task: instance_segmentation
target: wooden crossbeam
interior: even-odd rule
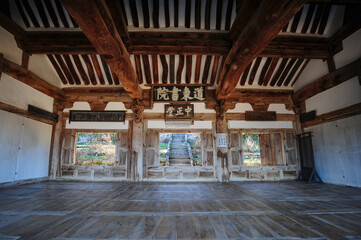
[[[0,57],[0,66],[2,66],[2,72],[12,77],[17,80],[22,82],[39,91],[53,98],[58,99],[63,99],[64,95],[62,90],[50,84],[41,78],[25,68],[15,63],[4,58]]]
[[[110,11],[104,0],[91,1],[81,0],[77,1],[65,0],[61,0],[63,5],[73,17],[82,30],[99,54],[101,54],[112,70],[116,75],[129,95],[134,99],[143,100],[142,90],[138,84],[134,70],[131,63],[129,55],[121,39],[118,29],[115,24]]]
[[[209,33],[163,32],[130,32],[129,35],[131,43],[128,48],[129,53],[134,54],[163,54],[176,55],[180,54],[185,55],[226,55],[229,51],[231,46],[228,34],[224,33]],[[26,37],[18,39],[18,44],[20,48],[31,54],[89,54],[96,53],[96,50],[82,32],[28,32]],[[323,37],[291,36],[278,35],[271,42],[259,55],[261,57],[284,57],[326,59],[330,56],[329,51],[328,39]]]
[[[301,125],[305,128],[313,126],[320,124],[337,120],[361,114],[361,103],[359,103],[340,109],[327,113],[317,116],[314,120],[307,122],[306,122]]]
[[[48,124],[53,125],[57,123],[54,121],[49,120],[42,117],[32,115],[28,113],[28,111],[14,106],[1,102],[0,103],[0,110],[6,111],[12,113],[32,119],[38,121]]]
[[[254,16],[250,18],[244,28],[238,36],[225,60],[225,65],[224,65],[220,75],[220,81],[217,90],[217,99],[220,100],[227,98],[235,89],[239,80],[240,76],[247,67],[267,46],[277,34],[281,31],[284,26],[299,10],[306,2],[305,0],[296,1],[288,0],[281,0],[279,1],[263,1],[257,9]],[[246,14],[247,9],[241,9],[237,14]],[[249,1],[252,2],[252,0],[245,0],[245,2]]]
[[[338,85],[350,79],[355,76],[359,76],[361,67],[361,57],[359,59],[349,64],[318,79],[314,81],[308,85],[299,90],[294,94],[293,98],[296,103],[300,103],[320,93]]]

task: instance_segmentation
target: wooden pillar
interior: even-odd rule
[[[56,179],[56,178],[61,176],[61,168],[60,170],[61,162],[60,164],[61,158],[61,146],[62,142],[61,142],[63,131],[63,120],[62,122],[63,115],[63,111],[64,107],[60,105],[59,105],[56,100],[54,103],[54,107],[58,116],[58,121],[54,127],[53,128],[53,134],[51,155],[50,174],[50,179]]]
[[[136,99],[133,103],[132,107],[133,115],[132,144],[131,159],[131,165],[130,163],[131,171],[131,180],[136,181],[142,181],[143,177],[143,152],[144,128],[143,115],[144,107],[143,102],[139,101]]]
[[[216,142],[216,148],[217,156],[216,169],[217,177],[219,181],[225,182],[229,181],[230,174],[229,173],[228,149],[228,145],[227,147],[218,147],[217,144],[217,140]],[[217,117],[216,118],[216,132],[217,134],[222,133],[226,133],[227,135],[227,143],[228,141],[228,129],[226,117],[225,112],[226,110],[224,105],[225,101],[221,101],[217,104],[219,105],[215,107]]]

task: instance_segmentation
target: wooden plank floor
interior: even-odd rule
[[[73,182],[44,182],[0,189],[0,239],[158,239],[361,239],[361,189],[356,188],[316,184],[311,185],[293,182],[269,183],[98,183]]]

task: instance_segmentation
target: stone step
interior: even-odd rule
[[[171,156],[169,158],[170,160],[175,159],[189,159],[189,156],[187,155],[176,155],[178,156],[173,156],[175,157]]]
[[[170,164],[191,164],[191,160],[189,159],[171,159],[169,160]]]

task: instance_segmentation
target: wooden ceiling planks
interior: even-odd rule
[[[60,24],[58,18],[56,14],[53,6],[51,2],[51,0],[44,0],[45,5],[50,17],[53,24],[55,28],[60,28]]]
[[[95,54],[91,54],[93,55],[90,55],[93,65],[99,81],[101,85],[105,85],[105,81],[102,73],[101,70],[100,64],[98,60],[96,55]]]
[[[84,55],[86,54],[82,55],[81,55],[84,62],[85,62],[88,72],[90,80],[90,81],[92,84],[93,85],[97,85],[97,83],[93,67],[92,66],[91,60],[88,55]]]
[[[299,78],[303,71],[306,67],[310,61],[310,59],[307,59],[302,66],[300,70],[297,75],[293,81],[291,85],[291,87],[293,87]]]
[[[236,24],[233,24],[233,19],[232,15],[238,10],[242,8],[247,8],[248,12],[243,16],[239,16],[246,21],[254,15],[254,11],[262,1],[260,0],[254,0],[250,5],[245,1],[240,2],[233,0],[224,1],[220,0],[187,0],[183,3],[178,0],[165,0],[161,2],[158,0],[142,0],[138,2],[134,0],[112,0],[120,9],[124,17],[125,27],[130,23],[132,27],[138,28],[142,27],[146,29],[153,28],[157,29],[163,27],[167,28],[172,27],[178,28],[180,27],[210,30],[230,30],[231,39],[234,40],[237,32],[244,27],[236,16],[235,20]],[[23,22],[26,28],[34,27],[37,28],[63,28],[78,28],[77,24],[71,16],[67,17],[68,13],[62,6],[59,0],[45,0],[41,1],[19,0],[15,0],[15,5],[19,12]],[[308,33],[323,35],[327,25],[331,7],[330,3],[310,2],[307,6],[302,9],[296,14],[291,22],[290,27],[286,24],[282,31],[286,32],[295,33],[299,29],[302,31],[296,33]],[[184,10],[184,22],[179,23],[179,11]],[[164,21],[161,21],[161,7],[163,7]],[[215,8],[214,16],[215,22],[210,21],[213,13],[213,8]],[[300,21],[302,15],[305,15],[304,21]],[[172,6],[174,12],[170,14]],[[39,14],[38,18],[34,14]],[[140,2],[141,6],[136,5]],[[172,1],[172,5],[168,3]],[[130,13],[127,17],[127,12]]]
[[[258,57],[255,59],[255,63],[253,65],[252,69],[248,82],[249,85],[252,85],[254,81],[256,74],[262,59],[262,57]]]
[[[209,71],[212,59],[212,58],[213,57],[208,55],[206,58],[205,63],[203,68],[202,83],[202,84],[206,84],[208,79]]]
[[[311,4],[313,3],[309,4],[308,10],[306,16],[305,20],[302,27],[301,33],[305,34],[307,31],[309,27],[316,8],[316,4]]]
[[[219,62],[219,60],[220,56],[215,56],[213,62],[212,70],[211,75],[210,85],[213,86],[215,84],[218,70]]]
[[[64,85],[68,84],[68,82],[58,64],[55,59],[52,55],[48,54],[47,56],[50,61],[52,65],[56,71],[58,75],[61,80],[61,81]]]
[[[163,84],[167,84],[168,76],[168,65],[165,55],[160,55],[160,58],[163,70],[162,75],[162,82]],[[174,73],[173,75],[173,82],[174,80]],[[173,61],[174,63],[174,60]],[[173,68],[174,70],[174,67]]]
[[[152,82],[152,78],[151,74],[149,58],[148,55],[142,55],[143,64],[144,70],[145,79],[147,84],[151,84]]]
[[[70,72],[70,71],[64,61],[62,57],[60,56],[62,55],[55,55],[55,57],[67,79],[69,84],[72,85],[74,84],[74,80],[71,73]]]
[[[141,65],[140,59],[140,55],[134,55],[135,65],[136,73],[138,81],[139,84],[143,84],[143,79]]]
[[[202,55],[197,55],[196,62],[195,73],[195,77],[194,81],[197,85],[199,82],[200,72],[202,57]]]
[[[279,60],[279,58],[274,58],[273,57],[272,62],[263,81],[263,86],[267,86],[275,70]]]
[[[91,84],[90,83],[90,81],[87,74],[86,73],[83,67],[79,57],[78,55],[72,55],[73,59],[75,63],[75,65],[78,71],[79,72],[84,84],[87,85]]]
[[[297,61],[293,67],[287,78],[284,83],[284,86],[286,86],[286,88],[294,77],[296,73],[300,67],[301,65],[304,61],[304,59],[297,59]]]
[[[261,71],[260,76],[258,80],[258,85],[261,86],[263,85],[264,79],[271,63],[272,62],[272,58],[267,58],[267,59]]]
[[[182,73],[184,65],[184,55],[179,55],[179,62],[177,72],[176,79],[176,83],[179,84],[181,83],[182,77]]]
[[[292,58],[294,59],[290,59],[290,60],[287,64],[287,65],[284,70],[282,74],[278,80],[276,84],[278,85],[276,86],[282,86],[282,85],[289,73],[289,72],[296,61],[298,59]]]
[[[272,40],[282,29],[282,28],[299,10],[305,4],[305,0],[294,1],[288,0],[281,0],[276,3],[265,1],[261,4],[257,10],[257,14],[248,22],[242,32],[238,36],[231,49],[228,55],[220,76],[220,81],[217,87],[216,95],[218,100],[226,99],[235,89],[242,73],[253,60]],[[238,15],[246,12],[246,9],[239,11]]]
[[[154,84],[158,84],[159,83],[158,68],[158,55],[152,55],[152,62],[153,78]]]
[[[187,55],[186,58],[186,78],[185,80],[188,85],[191,81],[192,71],[192,55]]]
[[[286,65],[289,59],[287,58],[283,58],[281,61],[281,62],[277,70],[273,76],[271,81],[270,82],[270,86],[275,86],[275,85],[280,77],[285,68]]]
[[[143,35],[138,31],[129,34],[139,36],[134,39],[134,45],[129,46],[130,52],[136,55],[139,61],[135,60],[138,83],[144,84],[171,83],[184,83],[189,84],[201,82],[213,86],[219,81],[218,74],[219,66],[223,68],[226,59],[224,55],[229,51],[229,47],[223,46],[223,50],[215,50],[219,52],[214,55],[215,44],[211,44],[197,33],[195,38],[211,47],[202,49],[199,45],[195,45],[197,50],[184,50],[185,42],[189,39],[178,36],[168,40],[163,36],[152,38],[152,32],[147,35]],[[230,36],[242,30],[238,14],[235,20],[236,24],[232,24],[234,11],[240,11],[244,7],[253,5],[257,10],[262,0],[248,1],[238,1],[230,0],[226,1],[216,0],[187,0],[183,2],[176,0],[143,0],[139,1],[127,0],[115,0],[120,7],[126,26],[129,22],[134,27],[143,28],[181,27],[211,30],[230,30]],[[323,48],[315,43],[310,49],[300,49],[297,53],[282,51],[290,46],[281,45],[290,41],[286,40],[278,45],[273,43],[266,47],[265,51],[256,58],[254,63],[250,62],[247,74],[243,74],[239,80],[239,84],[267,86],[270,81],[270,86],[276,87],[293,85],[296,79],[295,74],[301,72],[307,63],[310,56],[308,52],[316,53],[318,58],[323,58],[327,55]],[[100,84],[104,73],[109,84],[120,84],[119,79],[109,67],[103,58],[98,71],[95,65],[99,65],[97,57],[89,52],[77,52],[82,55],[82,59],[77,55],[60,55],[55,53],[48,54],[49,59],[63,84],[94,84],[98,78]],[[64,27],[77,26],[76,22],[71,23],[72,19],[69,14],[70,25],[67,20],[67,13],[58,0],[44,0],[34,3],[28,0],[15,1],[16,7],[23,11],[26,19],[32,27],[36,27],[31,16],[31,12],[40,14],[37,17],[39,27]],[[328,3],[312,2],[299,10],[290,22],[288,33],[310,33],[324,35],[326,29],[332,5]],[[178,49],[165,51],[168,42],[179,44]],[[284,59],[291,58],[281,70],[283,59],[278,69],[277,62],[280,57]],[[157,50],[157,41],[169,41]],[[166,75],[166,79],[162,73],[161,81],[157,73],[163,70]],[[179,18],[179,11],[184,11],[185,17]],[[202,80],[200,80],[201,68],[204,64]],[[214,43],[213,34],[208,38]],[[158,54],[162,64],[158,65]],[[164,13],[164,21],[159,20]],[[190,47],[198,42],[190,42]],[[63,62],[67,66],[63,67],[59,61]],[[71,75],[71,78],[67,77],[66,71]],[[174,61],[177,55],[180,61]],[[316,48],[323,50],[317,53]],[[299,53],[304,50],[305,56]],[[174,10],[174,14],[170,14],[170,10]],[[266,57],[265,61],[261,61],[262,57]],[[219,62],[221,55],[222,59],[221,65]],[[185,74],[181,73],[185,67]],[[248,14],[253,15],[250,9]],[[248,18],[243,15],[244,21]],[[193,66],[195,73],[192,75]],[[149,56],[152,62],[150,66]],[[231,42],[229,37],[226,41]],[[175,47],[170,45],[170,49]],[[179,22],[182,18],[183,22]]]

